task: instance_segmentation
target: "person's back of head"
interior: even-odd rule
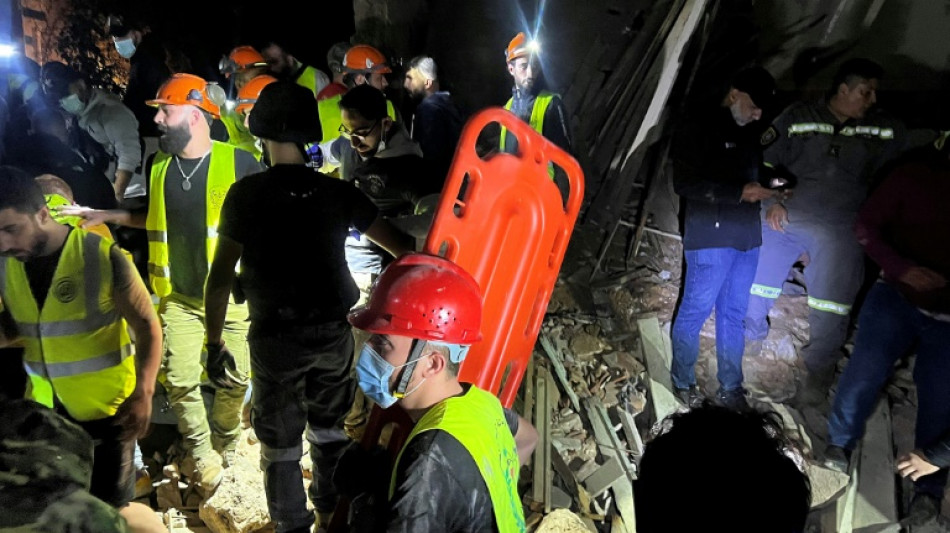
[[[266,85],[261,91],[256,103],[250,113],[248,121],[250,133],[255,136],[270,141],[300,144],[319,142],[323,137],[316,102],[311,91],[295,83],[288,81],[278,81]]]
[[[740,413],[709,404],[685,413],[672,415],[663,424],[672,426],[648,444],[640,464],[639,476],[635,486],[638,533],[663,533],[673,531],[726,531],[738,533],[790,533],[803,531],[811,500],[809,480],[789,455],[789,447],[777,415],[758,412]]]
[[[385,95],[379,90],[369,85],[360,85],[351,89],[343,95],[339,103],[340,109],[358,113],[362,117],[368,120],[380,120],[387,116],[387,105]]]

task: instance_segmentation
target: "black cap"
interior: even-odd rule
[[[280,81],[269,84],[262,90],[256,103],[250,112],[249,129],[251,134],[260,138],[280,142],[315,143],[322,140],[322,131],[316,102],[311,91],[290,81]]]
[[[83,75],[61,62],[54,61],[45,63],[42,67],[41,72],[41,79],[44,92],[51,97],[57,99],[61,98],[69,94],[69,85],[75,81],[83,79]]]
[[[775,80],[769,72],[763,68],[757,66],[744,69],[735,75],[731,84],[732,87],[749,95],[756,106],[760,108],[766,108],[771,105],[776,95],[776,87]]]

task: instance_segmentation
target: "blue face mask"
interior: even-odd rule
[[[118,39],[114,40],[115,45],[117,51],[120,56],[127,59],[132,57],[136,50],[136,46],[133,41],[131,37],[123,39]]]
[[[70,94],[69,96],[62,98],[59,102],[62,109],[73,115],[79,115],[85,107],[85,105],[76,94]]]
[[[399,400],[391,393],[390,378],[396,370],[412,364],[408,362],[399,366],[392,365],[386,361],[368,343],[363,346],[356,368],[358,383],[364,394],[385,409],[390,407]],[[424,378],[417,386],[405,393],[404,397],[415,391],[425,380]]]

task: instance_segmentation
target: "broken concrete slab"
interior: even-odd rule
[[[596,530],[589,529],[583,520],[577,515],[566,509],[557,509],[544,517],[537,529],[535,533],[595,533]]]

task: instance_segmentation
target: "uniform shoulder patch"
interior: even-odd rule
[[[760,138],[760,144],[763,146],[767,146],[771,144],[778,138],[778,134],[775,126],[769,126],[762,134]]]

